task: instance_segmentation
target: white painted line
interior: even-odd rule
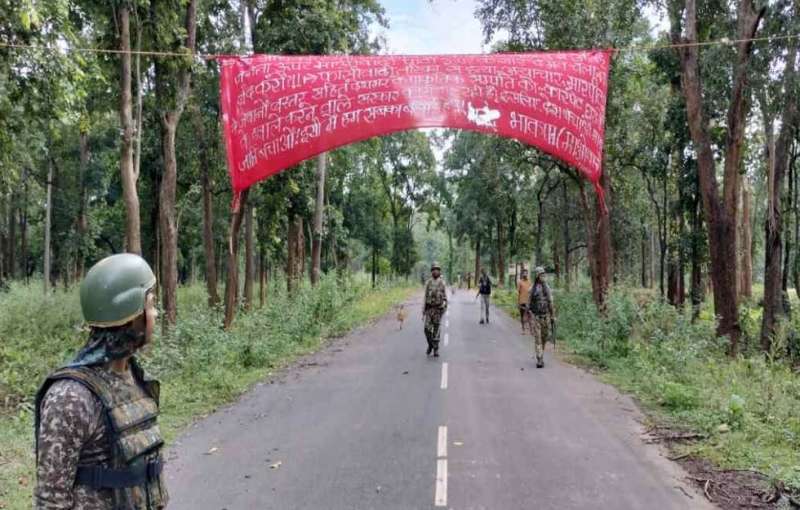
[[[437,462],[437,471],[435,497],[435,506],[439,507],[443,507],[447,506],[447,459],[439,459]]]
[[[449,319],[447,319],[445,325],[445,326],[449,328]]]
[[[445,333],[444,338],[444,345],[445,347],[448,346],[449,342],[449,334],[447,333]]]
[[[448,383],[448,364],[449,363],[445,362],[442,364],[441,383],[441,389],[447,389]]]
[[[447,458],[447,426],[440,426],[438,430],[437,455],[438,458]]]

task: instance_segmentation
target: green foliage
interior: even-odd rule
[[[339,278],[326,274],[316,289],[305,284],[292,299],[285,294],[285,283],[277,279],[271,284],[265,306],[239,315],[231,331],[222,331],[222,310],[207,309],[205,287],[198,285],[179,288],[180,320],[170,336],[158,338],[142,357],[145,367],[162,381],[162,429],[169,441],[191,420],[236,397],[257,381],[283,366],[298,356],[318,348],[325,337],[342,335],[356,326],[384,314],[394,304],[408,297],[413,287],[385,280],[377,289],[371,289],[369,280],[362,275]],[[82,331],[77,291],[58,292],[44,298],[41,293],[41,281],[27,286],[13,283],[9,292],[0,294],[0,403],[0,508],[13,509],[29,508],[33,481],[32,424],[31,401],[45,375],[71,358],[85,339],[86,332]]]

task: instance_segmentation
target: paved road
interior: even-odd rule
[[[320,353],[305,359],[276,379],[260,384],[234,404],[195,424],[171,447],[167,472],[171,495],[170,509],[405,510],[448,508],[456,510],[597,509],[702,509],[710,507],[683,479],[684,472],[661,456],[657,447],[642,443],[640,417],[630,399],[547,353],[545,370],[535,370],[529,337],[520,336],[517,322],[495,311],[490,326],[477,325],[478,306],[472,294],[461,290],[452,300],[443,331],[442,357],[426,359],[420,311],[421,295],[407,304],[410,316],[401,332],[392,313],[372,326],[336,341]]]

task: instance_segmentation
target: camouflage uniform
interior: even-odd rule
[[[113,508],[112,490],[98,490],[82,485],[73,485],[78,464],[90,464],[109,465],[111,456],[101,402],[83,385],[75,381],[61,380],[51,385],[42,402],[40,414],[41,425],[38,435],[38,445],[37,486],[34,493],[35,509],[40,510],[71,509],[100,510]]]
[[[440,332],[440,326],[441,318],[447,306],[447,301],[446,288],[443,280],[440,276],[439,278],[432,278],[427,281],[425,291],[424,318],[424,329],[429,348],[429,354],[431,350],[436,354],[438,351]]]
[[[531,287],[528,308],[533,315],[533,328],[532,332],[534,339],[534,349],[538,364],[543,364],[543,354],[545,349],[546,343],[550,338],[551,333],[552,301],[552,294],[549,286],[545,283],[537,280]]]
[[[163,444],[156,421],[158,410],[158,382],[146,379],[133,358],[126,376],[115,373],[105,365],[85,366],[58,370],[48,378],[37,396],[37,485],[34,495],[36,510],[72,509],[91,510],[120,509],[160,509],[166,506],[168,498],[161,474],[163,463],[160,451]],[[103,483],[92,482],[102,470],[105,477],[109,471],[126,472],[126,477],[138,472],[138,483],[123,482],[123,486],[110,487],[106,478]]]

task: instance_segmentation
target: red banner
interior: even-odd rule
[[[221,58],[221,99],[229,168],[234,190],[237,194],[253,184],[320,153],[378,135],[420,127],[445,127],[475,130],[516,139],[529,144],[575,167],[597,187],[602,169],[606,101],[610,51],[573,51],[508,54],[433,56],[261,56]]]

